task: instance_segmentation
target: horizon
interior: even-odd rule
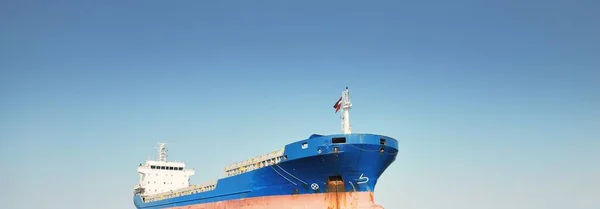
[[[375,202],[389,209],[424,209],[441,208],[480,209],[588,209],[600,207],[600,151],[600,50],[599,3],[595,1],[529,1],[525,2],[445,1],[318,2],[314,1],[256,2],[145,1],[141,2],[20,1],[8,0],[0,3],[0,46],[0,162],[5,171],[0,179],[6,190],[0,197],[0,207],[12,209],[38,208],[49,209],[133,209],[133,187],[138,181],[137,166],[148,157],[155,156],[154,143],[165,140],[169,147],[169,159],[182,161],[197,172],[190,182],[196,184],[218,178],[226,165],[283,148],[285,144],[308,138],[312,134],[342,134],[339,116],[332,107],[346,86],[350,88],[352,132],[381,134],[398,140],[399,152],[396,161],[383,173],[375,189]]]

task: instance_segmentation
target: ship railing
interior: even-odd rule
[[[272,152],[240,162],[229,165],[224,168],[226,176],[233,176],[267,166],[277,164],[281,161],[283,157],[284,149],[280,149],[280,150]]]
[[[201,184],[197,185],[193,185],[183,188],[171,191],[155,194],[148,196],[145,198],[145,202],[149,202],[158,201],[171,198],[194,194],[211,191],[215,189],[216,189],[217,182],[218,181],[214,180]]]

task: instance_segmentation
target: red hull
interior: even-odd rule
[[[234,200],[177,207],[169,208],[172,209],[383,209],[383,207],[374,203],[374,196],[373,192],[332,192],[330,193],[309,194],[297,195],[265,196],[266,197],[247,198]]]

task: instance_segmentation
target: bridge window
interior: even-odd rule
[[[151,169],[155,169],[155,165],[154,167],[152,164]]]

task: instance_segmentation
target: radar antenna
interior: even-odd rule
[[[351,127],[349,119],[349,110],[351,109],[352,105],[349,98],[349,91],[347,86],[346,88],[342,93],[342,95],[333,107],[334,107],[336,111],[335,110],[336,114],[341,107],[342,111],[342,112],[340,116],[341,122],[342,130],[344,134],[351,134]]]
[[[351,127],[349,119],[349,110],[351,109],[352,105],[350,101],[348,87],[346,87],[345,91],[343,91],[342,95],[343,99],[342,112],[342,118],[343,130],[344,134],[351,134]]]
[[[167,154],[166,143],[160,142],[159,144],[158,153],[159,159],[157,160],[165,162],[167,161]]]

